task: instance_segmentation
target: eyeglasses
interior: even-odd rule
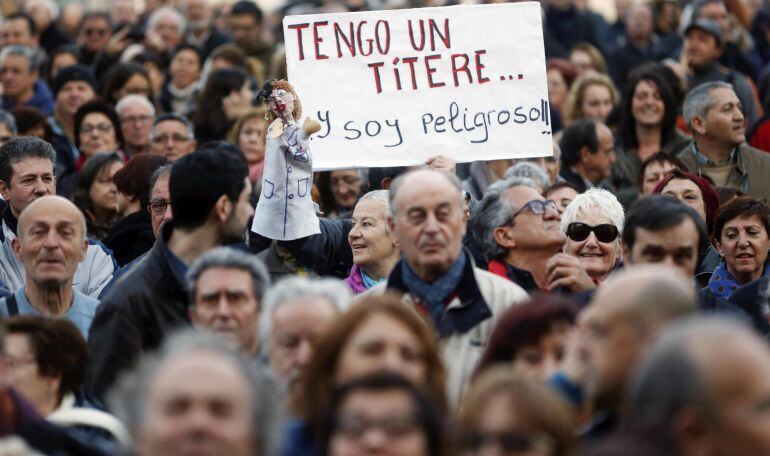
[[[379,429],[390,438],[396,438],[405,436],[414,431],[418,424],[415,418],[409,415],[384,417],[377,419],[368,419],[357,415],[341,416],[337,421],[335,427],[335,431],[350,439],[359,439],[369,430],[375,428]]]
[[[110,133],[113,129],[113,125],[106,123],[103,123],[95,125],[82,125],[80,129],[80,133],[87,134],[92,132],[96,130],[101,133]]]
[[[152,117],[147,115],[143,115],[141,116],[130,116],[121,118],[121,123],[143,124],[147,123],[152,120]]]
[[[554,201],[550,200],[533,200],[528,202],[513,215],[513,219],[514,219],[523,212],[528,209],[535,215],[541,215],[545,214],[547,208],[559,213],[559,210],[557,205]]]
[[[475,433],[468,436],[465,441],[467,448],[475,452],[479,451],[483,448],[490,446],[497,446],[504,453],[508,454],[527,453],[535,449],[549,454],[554,444],[547,435],[537,435],[532,437],[518,432],[501,432],[499,433]]]
[[[597,240],[603,243],[609,243],[615,241],[619,234],[618,228],[616,226],[609,224],[602,224],[595,226],[588,225],[584,223],[575,222],[568,225],[566,234],[568,238],[576,242],[581,242],[588,238],[591,232],[594,232]]]
[[[190,140],[190,137],[179,134],[174,134],[172,135],[164,135],[156,136],[151,139],[153,143],[159,144],[163,144],[170,140],[175,143],[181,143]]]
[[[153,215],[163,215],[165,212],[168,205],[170,205],[170,201],[164,200],[154,200],[150,201],[147,207],[148,211]]]

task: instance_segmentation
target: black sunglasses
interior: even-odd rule
[[[575,222],[568,225],[566,234],[568,238],[574,241],[579,242],[583,241],[588,238],[591,232],[594,232],[597,240],[603,243],[609,243],[614,241],[617,239],[619,232],[616,226],[609,224],[602,224],[595,226],[588,225],[584,223]]]

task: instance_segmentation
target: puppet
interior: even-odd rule
[[[291,85],[286,80],[271,80],[266,82],[256,100],[267,103],[268,109],[267,117],[269,126],[264,134],[265,152],[265,161],[261,194],[255,212],[251,230],[273,240],[293,240],[320,233],[319,221],[316,215],[316,206],[311,197],[313,181],[312,158],[309,148],[310,136],[320,130],[320,124],[307,117],[302,125],[297,124],[302,112],[300,101]]]

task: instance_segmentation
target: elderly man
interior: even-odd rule
[[[8,110],[21,106],[29,106],[39,109],[44,115],[49,116],[53,113],[54,101],[49,88],[39,77],[38,69],[40,65],[38,54],[33,48],[19,45],[6,45],[0,53],[0,80],[3,86],[2,109]]]
[[[151,146],[151,152],[156,154],[165,156],[169,161],[175,161],[181,157],[194,151],[198,145],[194,135],[194,128],[191,122],[183,115],[172,113],[159,115],[153,122],[150,138]]]
[[[23,287],[25,280],[25,268],[13,250],[12,244],[17,235],[17,220],[22,211],[32,202],[41,197],[54,194],[56,189],[54,173],[55,153],[51,145],[40,139],[32,137],[17,137],[0,147],[0,194],[8,203],[1,215],[2,219],[0,237],[0,281],[13,291]],[[89,240],[85,256],[78,265],[73,278],[74,287],[80,292],[95,298],[111,279],[114,272],[117,267],[111,255],[102,244]]]
[[[582,193],[589,189],[600,185],[604,180],[610,176],[612,165],[615,161],[614,142],[612,133],[606,125],[592,119],[583,119],[575,122],[565,129],[560,144],[562,165],[560,171],[560,177],[577,188]]]
[[[442,341],[442,349],[449,373],[448,388],[450,398],[455,404],[461,398],[470,381],[471,367],[476,364],[498,318],[507,308],[528,298],[526,292],[516,284],[474,266],[470,254],[463,250],[463,237],[466,231],[465,205],[460,182],[454,175],[441,171],[422,169],[403,174],[394,180],[390,188],[391,214],[388,221],[392,232],[400,244],[403,257],[395,266],[386,283],[373,288],[370,292],[383,292],[387,290],[401,294],[405,303],[426,315],[435,326]]]
[[[190,325],[189,304],[184,279],[188,267],[203,253],[218,246],[242,242],[246,224],[253,213],[249,200],[251,189],[246,161],[237,157],[211,149],[204,149],[188,155],[177,161],[172,168],[169,185],[174,218],[170,223],[165,223],[155,245],[146,258],[132,267],[111,289],[104,297],[91,329],[89,340],[92,357],[90,377],[91,391],[98,395],[103,395],[122,370],[131,365],[142,352],[158,347],[168,332],[177,327]]]
[[[25,208],[18,220],[18,237],[12,241],[14,251],[23,264],[27,279],[24,285],[6,298],[0,300],[0,314],[5,318],[16,315],[39,315],[69,318],[86,338],[99,301],[84,295],[73,288],[73,277],[78,266],[85,256],[88,246],[84,216],[72,202],[57,196],[45,196],[34,201]]]
[[[351,295],[347,288],[337,281],[329,279],[308,279],[300,277],[291,277],[278,282],[264,297],[265,306],[260,318],[259,327],[263,355],[268,359],[273,375],[280,384],[287,386],[295,379],[307,364],[312,353],[313,343],[320,334],[324,327],[347,308]]]
[[[744,113],[744,107],[730,84],[723,82],[709,82],[697,86],[688,93],[684,103],[684,116],[688,126],[693,135],[693,143],[679,152],[677,156],[691,172],[707,176],[718,186],[732,187],[756,198],[770,198],[770,180],[766,178],[770,173],[770,155],[745,144],[746,127]]]
[[[136,154],[145,153],[150,151],[150,138],[153,121],[155,114],[155,109],[152,103],[144,96],[135,94],[129,94],[121,99],[117,104],[115,108],[121,122],[121,129],[124,141],[123,145],[123,149],[126,155],[130,157]]]
[[[634,365],[664,325],[681,316],[695,312],[697,308],[695,289],[685,277],[671,273],[671,269],[651,266],[631,266],[614,275],[599,287],[589,307],[579,315],[579,324],[582,335],[579,348],[585,365],[586,374],[585,385],[586,393],[593,406],[594,415],[585,435],[589,438],[603,436],[615,429],[627,381]]]
[[[157,9],[151,13],[147,21],[147,38],[149,43],[158,51],[162,53],[169,53],[178,46],[183,43],[187,25],[185,18],[174,8],[170,6],[164,6]]]
[[[209,0],[184,0],[179,3],[180,10],[186,15],[188,27],[186,38],[187,42],[200,48],[203,55],[204,60],[210,55],[212,51],[221,45],[230,42],[231,38],[226,34],[221,31],[214,25],[212,15],[212,8]]]
[[[197,259],[188,272],[186,277],[190,296],[190,319],[196,328],[220,334],[249,356],[256,357],[259,351],[259,338],[257,327],[264,293],[271,284],[265,266],[253,256],[231,248],[221,247],[207,252]]]
[[[218,339],[206,334],[184,332],[169,339],[157,355],[143,359],[137,370],[124,379],[111,397],[111,407],[127,426],[133,435],[137,454],[152,455],[190,454],[197,453],[243,456],[268,453],[263,449],[265,439],[270,437],[270,425],[267,414],[274,409],[270,385],[263,376],[257,375],[248,361]]]

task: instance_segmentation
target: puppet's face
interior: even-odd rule
[[[271,94],[270,99],[270,109],[282,118],[291,117],[294,110],[294,98],[293,94],[283,89],[276,89]]]

